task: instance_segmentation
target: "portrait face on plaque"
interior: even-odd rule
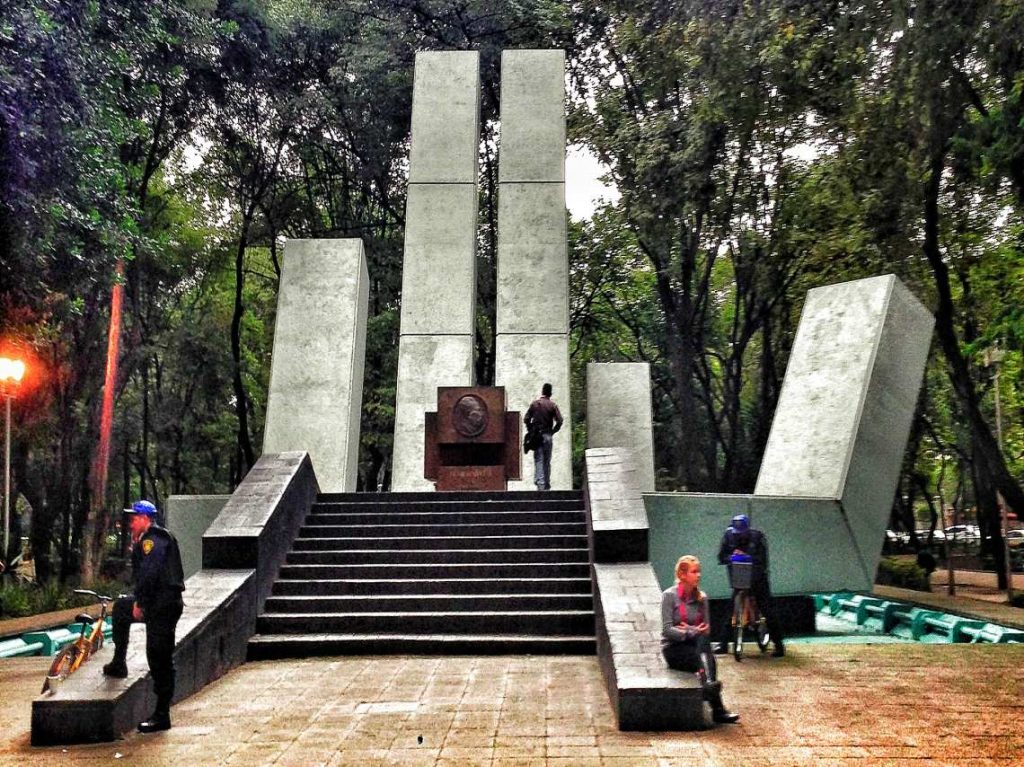
[[[452,420],[455,430],[464,437],[471,438],[477,437],[485,431],[489,418],[487,405],[477,394],[466,394],[457,400],[452,410]]]
[[[503,387],[438,387],[437,438],[439,443],[503,443],[505,436],[505,397]]]

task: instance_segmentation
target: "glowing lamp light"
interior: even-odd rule
[[[26,369],[25,364],[22,360],[0,357],[0,384],[16,384],[20,382],[24,375]]]

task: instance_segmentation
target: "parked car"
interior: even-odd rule
[[[980,541],[981,537],[979,528],[975,525],[965,524],[960,524],[946,527],[944,531],[946,538],[956,541]]]
[[[929,537],[929,529],[919,529],[914,531],[919,541],[927,541]],[[937,542],[945,540],[946,536],[942,529],[939,529],[934,530],[933,540]]]
[[[1007,546],[1014,549],[1024,547],[1024,529],[1007,530],[1006,537]]]

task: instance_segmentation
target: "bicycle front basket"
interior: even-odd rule
[[[751,587],[753,566],[752,562],[732,561],[729,568],[730,580],[730,586],[734,589],[748,589]]]

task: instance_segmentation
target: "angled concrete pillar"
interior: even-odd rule
[[[655,474],[650,377],[649,363],[590,363],[587,367],[587,448],[626,448],[630,453],[640,492],[653,492],[655,488]]]
[[[309,452],[320,487],[325,492],[355,491],[357,475],[368,297],[367,267],[361,239],[325,240],[290,240],[285,244],[275,329],[263,453],[298,451]]]
[[[566,423],[555,437],[551,483],[552,489],[571,489],[571,414],[568,349],[568,272],[565,199],[565,157],[564,52],[559,50],[521,50],[502,53],[501,90],[501,143],[499,151],[498,227],[495,385],[506,386],[509,408],[523,412],[540,393],[543,382],[550,382]],[[509,482],[509,489],[533,490],[532,468],[527,461],[521,482]]]
[[[810,290],[805,303],[755,489],[754,495],[649,494],[644,497],[650,523],[651,558],[663,586],[668,585],[683,535],[689,551],[714,562],[721,534],[734,513],[748,513],[753,525],[769,535],[772,589],[780,595],[844,589],[870,591],[873,583],[927,357],[933,323],[932,316],[894,275],[885,275]],[[723,568],[706,567],[702,587],[712,597],[728,597],[728,585]]]
[[[397,491],[432,490],[434,484],[424,478],[424,412],[436,409],[437,386],[472,386],[475,320],[477,183],[479,143],[479,54],[475,52],[423,52],[416,56],[403,272],[399,360],[391,489]]]
[[[852,535],[872,577],[877,566],[926,361],[934,321],[932,315],[893,274],[823,287],[808,292],[755,489],[755,495],[820,497],[839,500]]]

